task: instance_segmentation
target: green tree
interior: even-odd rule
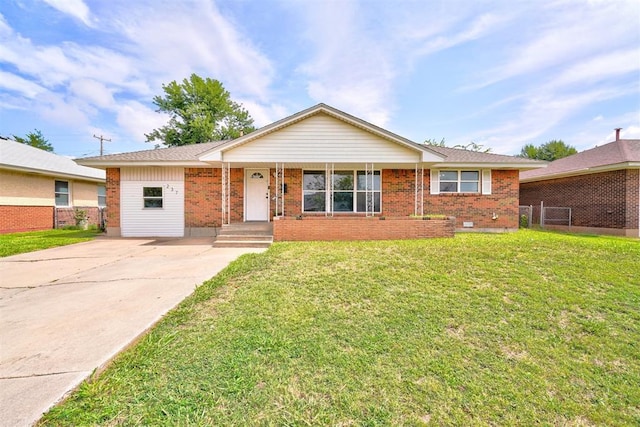
[[[450,148],[455,148],[486,153],[490,153],[492,148],[486,148],[482,145],[472,141],[467,145],[459,144],[453,146]],[[443,147],[447,147],[445,142],[445,138],[442,138],[439,142],[435,139],[426,139],[423,144],[432,146]]]
[[[537,147],[532,144],[528,144],[523,147],[519,156],[521,157],[539,160],[551,161],[566,157],[577,153],[576,148],[567,144],[561,140],[551,140]]]
[[[204,79],[193,73],[189,79],[184,78],[181,84],[174,81],[162,86],[165,96],[155,96],[152,101],[158,108],[158,112],[168,113],[170,117],[168,124],[145,135],[148,142],[159,140],[168,146],[180,146],[218,140],[233,139],[255,130],[252,119],[247,111],[239,104],[231,100],[229,93],[218,80],[208,78]]]
[[[458,148],[466,150],[479,152],[486,153],[490,153],[492,149],[489,147],[485,148],[482,144],[474,143],[476,142],[472,141],[470,143],[465,145],[459,144],[454,146],[453,148]]]
[[[426,139],[423,143],[426,145],[442,147],[446,147],[445,140],[444,136],[440,141],[438,141],[435,139]]]
[[[54,150],[53,146],[45,139],[40,130],[34,128],[34,131],[27,133],[25,137],[21,137],[13,135],[14,140],[18,142],[38,148],[49,152],[53,152]]]

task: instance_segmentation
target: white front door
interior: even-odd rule
[[[245,203],[246,208],[245,213],[245,221],[269,221],[269,169],[245,169],[246,194]]]

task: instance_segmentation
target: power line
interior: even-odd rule
[[[108,139],[102,136],[101,134],[99,137],[94,134],[93,137],[100,140],[100,156],[103,156],[103,141],[111,142],[111,139]]]

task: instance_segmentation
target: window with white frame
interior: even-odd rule
[[[480,193],[480,171],[476,170],[441,170],[439,173],[439,193]]]
[[[143,204],[144,208],[163,208],[163,192],[162,187],[143,187]]]
[[[380,171],[374,171],[368,175],[364,170],[345,170],[335,171],[330,174],[331,181],[327,180],[326,171],[310,171],[303,172],[303,212],[326,212],[329,202],[333,207],[333,212],[367,212],[367,193],[371,196],[372,205],[369,206],[369,210],[373,209],[373,212],[381,212],[381,178]],[[330,182],[332,189],[331,201],[327,187]]]
[[[55,184],[55,206],[70,206],[70,198],[69,185],[68,181],[60,181],[56,180],[54,186]]]
[[[106,207],[106,187],[101,185],[100,184],[97,188],[98,204],[99,207]]]
[[[473,194],[492,195],[492,169],[472,170],[430,169],[430,194],[434,195],[441,194]]]

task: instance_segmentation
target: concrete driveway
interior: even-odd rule
[[[199,285],[216,274],[241,254],[265,250],[252,248],[211,248],[211,239],[121,239],[99,238],[93,241],[4,258],[0,258],[0,421],[1,426],[28,426],[37,421],[41,415],[91,374],[95,369],[99,369],[193,291]]]

